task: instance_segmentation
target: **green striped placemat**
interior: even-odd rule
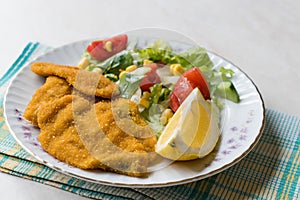
[[[266,118],[265,127],[261,139],[252,151],[241,161],[232,167],[214,176],[192,183],[176,186],[151,189],[143,188],[124,188],[107,186],[89,182],[66,175],[49,168],[39,163],[18,145],[7,129],[3,116],[3,105],[2,107],[3,96],[9,80],[22,66],[35,57],[51,49],[45,45],[37,43],[29,43],[24,49],[21,55],[0,80],[0,170],[6,173],[28,179],[55,187],[81,195],[86,197],[98,199],[300,199],[299,182],[299,152],[300,140],[299,136],[300,128],[300,119],[296,116],[292,116],[269,109],[266,110]]]

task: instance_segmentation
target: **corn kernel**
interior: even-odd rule
[[[112,42],[111,41],[107,41],[104,46],[104,49],[108,52],[112,52]]]
[[[142,93],[144,94],[143,95],[142,98],[147,99],[151,98],[150,97],[150,93],[146,91]]]
[[[90,62],[89,61],[86,57],[83,57],[78,64],[78,68],[84,69],[88,66]]]
[[[168,120],[166,116],[161,116],[160,120],[163,125],[166,125],[168,122]]]
[[[121,71],[119,75],[119,79],[123,76],[127,74],[127,72],[125,71]]]
[[[91,71],[96,72],[100,74],[102,74],[102,69],[98,68],[95,68]]]
[[[183,67],[182,68],[181,64],[171,64],[170,66],[170,70],[172,74],[178,76],[182,75],[185,71]]]
[[[162,124],[165,125],[169,122],[173,115],[173,113],[171,109],[166,109],[162,114],[160,119]]]
[[[132,66],[128,66],[125,71],[127,72],[131,72],[135,70],[136,68],[137,70],[137,66],[135,65],[130,65]]]
[[[143,62],[143,65],[145,65],[153,63],[153,61],[145,59]]]
[[[148,108],[150,104],[149,100],[145,99],[146,98],[141,98],[139,102],[140,105],[146,108]]]

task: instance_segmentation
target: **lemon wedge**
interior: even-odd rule
[[[191,160],[203,157],[210,153],[213,150],[217,143],[220,133],[217,123],[214,117],[211,113],[211,106],[203,97],[201,93],[198,88],[195,88],[189,95],[183,103],[182,103],[169,122],[162,133],[156,145],[156,152],[160,155],[166,158],[173,160]]]

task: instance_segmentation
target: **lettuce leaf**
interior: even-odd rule
[[[90,71],[91,71],[96,68],[100,68],[103,72],[103,74],[113,74],[117,77],[122,70],[125,70],[128,66],[133,65],[133,58],[130,52],[126,50],[124,50],[111,57],[102,62],[100,62],[92,58],[91,57],[87,52],[82,55],[86,57],[89,59],[90,63],[90,64],[87,69]]]
[[[141,113],[141,115],[146,121],[156,134],[157,138],[160,135],[164,128],[164,126],[161,122],[160,118],[165,109],[169,108],[169,102],[171,91],[170,89],[165,87],[164,88],[162,84],[156,84],[150,88],[150,99],[149,97],[150,104],[148,108],[143,110]]]
[[[170,51],[164,49],[146,48],[147,49],[143,49],[137,50],[138,55],[139,53],[139,57],[138,61],[139,65],[142,65],[143,61],[146,60],[150,60],[154,62],[162,62],[166,64],[171,62],[171,60],[173,56]]]
[[[165,109],[162,105],[158,104],[152,104],[152,106],[147,109],[145,109],[142,113],[141,111],[141,115],[143,118],[151,128],[154,132],[155,134],[158,139],[165,127],[161,122],[161,120],[160,119],[162,114]]]
[[[158,50],[159,49],[163,49],[167,51],[172,52],[172,49],[168,42],[167,42],[164,40],[158,40],[154,41],[155,42],[149,44],[147,47],[150,48]]]
[[[116,75],[117,77],[121,71],[126,69],[128,66],[133,65],[133,58],[131,54],[128,51],[124,50],[122,51],[108,59],[103,62],[99,64],[96,66],[102,69],[104,74],[111,73]]]
[[[138,63],[141,64],[143,60],[148,59],[148,60],[152,60],[154,62],[161,62],[165,64],[180,64],[184,67],[188,69],[189,69],[196,66],[197,67],[206,66],[210,68],[212,68],[213,64],[210,59],[208,55],[206,50],[203,48],[198,46],[188,49],[182,53],[180,54],[174,55],[172,52],[172,48],[165,42],[159,40],[150,45],[146,47],[148,48],[136,50],[139,55],[139,58]]]
[[[145,67],[141,67],[132,72],[128,73],[127,73],[123,76],[120,77],[118,84],[120,92],[120,94],[122,97],[130,99],[140,86],[141,81],[145,74],[151,70],[150,68]]]
[[[200,67],[205,66],[209,68],[213,68],[213,64],[208,55],[206,50],[203,48],[198,46],[194,46],[196,47],[193,47],[180,54],[174,56],[174,57],[172,60],[173,63],[179,63],[184,67],[188,69],[192,68],[193,67]]]
[[[169,100],[170,95],[171,91],[169,88],[163,87],[164,86],[160,83],[161,84],[156,84],[151,87],[150,90],[151,94],[150,92],[150,103],[158,104],[167,100]]]

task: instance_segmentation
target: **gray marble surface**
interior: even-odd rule
[[[277,0],[250,1],[230,0],[225,1],[207,0],[202,1],[190,0],[182,1],[166,0],[162,1],[156,0],[151,1],[131,0],[124,1],[120,0],[103,1],[95,0],[73,0],[57,1],[35,0],[21,1],[13,0],[7,1],[1,0],[0,13],[0,74],[2,75],[14,61],[28,42],[36,41],[56,47],[75,41],[104,35],[108,35],[143,27],[157,27],[175,30],[191,38],[204,47],[223,56],[234,63],[250,76],[258,87],[264,99],[266,107],[287,113],[300,116],[300,94],[299,90],[300,70],[300,1],[294,0],[281,1]],[[0,185],[1,199],[85,199],[79,196],[37,183],[0,173]]]

